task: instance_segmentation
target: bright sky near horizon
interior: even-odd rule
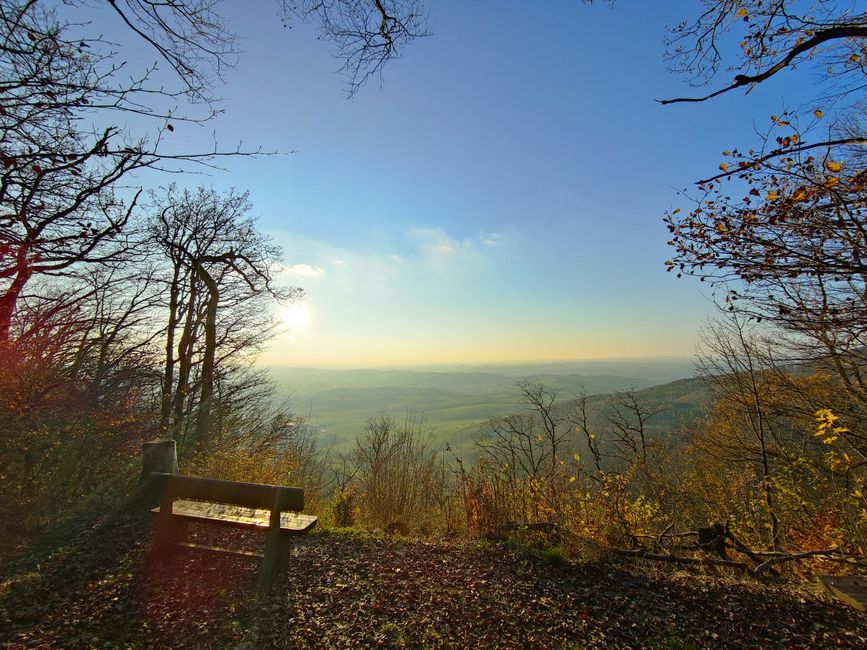
[[[698,0],[585,5],[575,0],[539,3],[429,0],[435,34],[410,45],[402,58],[386,67],[384,85],[372,81],[348,102],[338,63],[308,26],[282,27],[272,2],[225,2],[227,23],[238,32],[244,52],[223,90],[225,115],[204,127],[177,123],[173,136],[184,143],[206,141],[214,130],[221,143],[295,152],[290,155],[225,161],[226,172],[171,179],[183,184],[249,190],[262,227],[285,248],[286,280],[307,290],[304,305],[285,315],[286,329],[261,358],[269,365],[349,366],[653,356],[692,356],[701,323],[714,312],[706,285],[666,273],[663,262],[669,255],[663,210],[679,205],[676,190],[717,169],[723,149],[755,145],[754,128],[798,98],[798,74],[785,73],[746,95],[731,93],[705,104],[662,106],[653,100],[693,92],[682,77],[667,72],[663,56],[666,26],[696,15]],[[729,83],[724,72],[714,85]]]

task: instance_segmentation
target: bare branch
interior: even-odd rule
[[[791,65],[795,58],[827,41],[846,38],[867,38],[867,26],[853,25],[844,25],[819,31],[812,37],[793,47],[784,58],[772,67],[761,73],[754,75],[748,75],[740,74],[735,76],[733,83],[729,86],[702,97],[690,98],[677,98],[657,101],[663,105],[681,102],[702,102],[743,86],[761,83],[780,71]]]

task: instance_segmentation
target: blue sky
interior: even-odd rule
[[[285,247],[285,279],[306,289],[309,326],[293,319],[262,359],[274,365],[371,366],[406,363],[509,361],[692,354],[702,322],[714,311],[705,285],[666,273],[662,262],[669,256],[663,211],[679,205],[675,190],[716,169],[724,149],[755,143],[754,127],[798,97],[798,74],[782,75],[745,96],[731,93],[707,104],[662,106],[653,100],[691,92],[683,78],[666,72],[662,46],[666,26],[696,14],[698,1],[647,2],[622,0],[613,8],[565,0],[545,3],[429,1],[435,35],[412,44],[385,72],[384,85],[372,81],[350,101],[327,47],[308,26],[282,27],[271,2],[225,2],[226,21],[238,32],[244,52],[222,91],[226,114],[206,127],[178,124],[173,136],[186,146],[207,139],[214,130],[221,142],[296,152],[289,155],[227,161],[224,172],[174,181],[249,190],[262,227]]]

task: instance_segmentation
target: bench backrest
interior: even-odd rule
[[[160,474],[163,481],[163,499],[179,498],[229,504],[280,511],[300,511],[304,509],[304,490],[300,488],[240,482],[167,474]]]

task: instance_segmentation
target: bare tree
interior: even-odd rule
[[[259,233],[249,215],[250,205],[247,195],[231,192],[224,196],[202,187],[195,192],[180,191],[173,186],[153,198],[155,214],[150,223],[151,239],[167,261],[164,281],[167,313],[161,416],[164,426],[173,430],[175,436],[182,439],[195,371],[198,381],[196,426],[187,444],[205,440],[209,434],[211,413],[218,367],[257,350],[273,330],[273,320],[263,299],[285,301],[300,297],[300,290],[280,288],[273,283],[272,274],[281,252]]]
[[[706,3],[696,19],[676,25],[669,41],[669,57],[674,69],[700,84],[710,83],[728,59],[734,79],[718,90],[702,96],[673,98],[662,103],[703,102],[737,89],[748,91],[797,66],[811,68],[822,81],[813,85],[814,95],[806,104],[770,117],[771,126],[760,134],[760,145],[744,150],[734,147],[726,151],[718,172],[699,181],[697,190],[682,193],[693,207],[687,211],[674,210],[665,215],[675,254],[665,263],[670,271],[698,276],[720,288],[723,309],[773,324],[786,336],[791,358],[821,363],[837,375],[842,389],[863,408],[867,401],[865,377],[867,289],[864,148],[864,44],[867,37],[867,15],[860,3],[848,0],[817,2],[730,0]]]
[[[569,443],[571,427],[565,417],[556,412],[555,405],[560,392],[541,385],[523,380],[516,384],[522,396],[520,402],[524,412],[504,417],[491,417],[483,437],[478,441],[479,452],[500,463],[507,464],[522,476],[539,476],[556,468]]]
[[[773,393],[779,389],[775,366],[768,351],[761,352],[765,344],[746,325],[742,320],[735,316],[725,321],[712,324],[705,332],[699,370],[717,401],[711,420],[714,425],[725,429],[725,435],[710,433],[696,439],[696,444],[707,452],[733,463],[750,463],[755,465],[769,521],[772,546],[777,549],[781,541],[780,517],[778,512],[775,479],[784,454],[784,418],[773,405],[780,402],[780,396]]]
[[[481,430],[475,444],[483,466],[493,472],[505,484],[497,488],[504,490],[506,499],[511,502],[512,515],[524,520],[528,518],[539,521],[544,510],[546,517],[562,495],[563,465],[572,455],[572,425],[557,403],[559,392],[540,384],[533,384],[525,379],[516,384],[521,394],[520,403],[524,411],[508,416],[490,418],[488,425]]]
[[[867,36],[867,15],[855,0],[844,0],[833,2],[807,2],[747,0],[703,0],[703,9],[695,20],[685,20],[674,27],[668,40],[668,59],[674,71],[687,75],[692,82],[703,85],[711,82],[720,71],[725,53],[730,47],[727,37],[732,32],[740,33],[740,47],[731,57],[739,59],[734,69],[739,71],[729,84],[707,95],[663,100],[663,104],[681,102],[703,102],[725,93],[742,88],[746,90],[800,64],[810,65],[835,83],[834,93],[840,96],[856,96],[864,87],[862,63],[859,55],[862,42]]]
[[[354,475],[364,495],[363,506],[368,525],[406,532],[413,528],[425,527],[441,499],[445,479],[441,461],[425,440],[422,423],[408,414],[403,423],[398,423],[390,416],[382,414],[369,420],[364,432],[357,438],[353,456]]]
[[[284,22],[288,24],[293,19],[316,22],[319,26],[321,37],[332,44],[334,56],[343,61],[341,72],[347,77],[347,95],[351,97],[372,77],[381,75],[383,67],[391,60],[400,57],[405,47],[417,38],[428,36],[431,32],[427,11],[419,0],[282,0]]]
[[[648,423],[650,419],[659,414],[662,410],[652,410],[644,404],[635,390],[615,392],[608,401],[605,417],[609,425],[610,443],[614,450],[612,455],[629,466],[635,465],[647,472],[651,442],[649,438]]]
[[[195,162],[206,164],[218,155],[243,155],[239,150],[165,154],[162,145],[175,127],[168,121],[185,118],[160,109],[154,97],[174,99],[177,94],[150,85],[148,69],[137,78],[121,79],[122,59],[101,40],[76,38],[73,26],[58,20],[49,2],[4,0],[0,4],[0,228],[0,340],[6,341],[16,305],[30,281],[42,277],[72,277],[84,265],[105,264],[120,260],[128,250],[125,231],[142,191],[119,189],[119,182],[140,168],[161,168]],[[156,132],[150,136],[134,136],[121,126],[87,127],[87,121],[110,122],[111,111],[134,112],[157,120]],[[169,23],[161,23],[160,29],[171,30],[167,38],[180,39],[192,48],[193,38],[204,44],[219,41],[225,33],[213,22],[173,32]],[[178,12],[189,5],[200,8],[187,14],[187,20],[205,19],[204,3],[158,3],[130,1],[123,6],[151,10],[154,21],[161,11]],[[195,77],[195,68],[191,62],[182,68],[188,78]],[[191,49],[176,62],[196,60]],[[157,43],[156,31],[151,32],[151,41]]]
[[[588,396],[584,387],[582,386],[580,392],[574,395],[575,400],[571,419],[577,433],[583,434],[588,450],[592,456],[595,469],[595,478],[599,479],[603,476],[602,463],[602,456],[600,451],[598,434],[594,432],[593,427],[590,422],[590,414],[588,408]]]

